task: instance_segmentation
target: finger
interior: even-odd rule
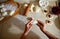
[[[34,19],[30,17],[26,18],[31,21],[32,20]]]
[[[42,28],[44,27],[39,24],[37,24],[39,28],[43,29]]]
[[[32,22],[33,18],[29,18],[29,22],[27,24],[33,23]]]
[[[31,26],[32,24],[32,20],[31,20],[25,25]]]
[[[28,28],[30,28],[32,25],[32,20],[30,20],[25,26]]]
[[[38,26],[41,26],[39,25],[41,24],[37,23]]]
[[[38,26],[42,26],[43,27],[40,23],[37,23]]]
[[[39,25],[40,24],[42,26],[44,26],[44,23],[38,20],[37,19]]]
[[[33,26],[32,25],[31,22],[29,25]]]

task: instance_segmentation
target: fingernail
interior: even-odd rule
[[[36,19],[39,20],[41,19]]]

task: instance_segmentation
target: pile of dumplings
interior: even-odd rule
[[[12,16],[17,8],[17,6],[15,6],[12,4],[0,4],[0,20],[5,17],[8,16]]]

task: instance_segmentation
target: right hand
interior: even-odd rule
[[[44,23],[38,20],[37,19],[38,23],[37,24],[38,26],[45,35],[50,39],[58,39],[58,38],[46,30],[46,27],[45,29]]]
[[[39,28],[43,31],[45,30],[45,28],[44,23],[39,20],[37,20],[38,23],[37,24]]]

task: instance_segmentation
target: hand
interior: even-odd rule
[[[26,37],[29,32],[31,27],[32,27],[32,20],[34,19],[30,18],[29,17],[29,21],[25,26],[25,30],[20,39],[26,39]]]
[[[25,23],[25,27],[29,29],[32,25],[32,22],[33,18],[26,18],[30,21],[26,24]]]
[[[44,23],[38,20],[37,21],[38,23],[37,24],[39,28],[43,31],[45,30],[44,25]]]
[[[33,18],[30,17],[26,18],[30,21],[26,24],[24,25],[28,28],[30,28],[32,26],[32,22]]]
[[[44,23],[38,20],[37,19],[38,23],[37,24],[38,26],[45,35],[50,39],[58,39],[58,38],[49,32],[45,29]]]

